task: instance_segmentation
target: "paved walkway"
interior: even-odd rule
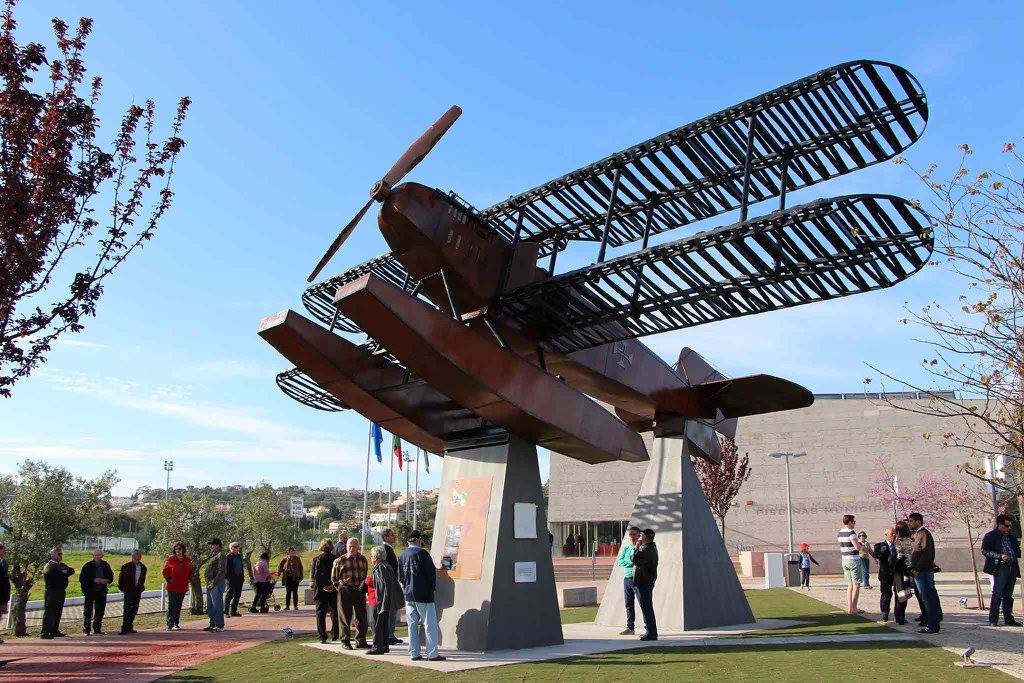
[[[900,627],[890,621],[888,625],[959,655],[970,646],[977,649],[974,659],[978,662],[990,664],[1001,671],[1020,679],[1024,679],[1024,628],[1004,627],[993,628],[987,625],[987,612],[961,607],[960,598],[968,596],[968,606],[978,605],[972,573],[943,572],[936,581],[944,615],[939,634],[917,634],[918,626],[912,619],[918,615],[916,601],[911,599],[908,609],[908,625]],[[810,592],[792,589],[843,609],[846,609],[846,584],[839,576],[812,576]],[[872,580],[873,590],[861,590],[858,607],[865,610],[865,617],[880,620],[879,592],[873,576]],[[987,602],[988,585],[987,576],[982,578],[982,594]],[[1015,604],[1015,616],[1021,621],[1021,605]]]
[[[291,627],[297,634],[315,630],[314,613],[310,606],[296,611],[285,611],[231,618],[226,621],[227,630],[218,634],[205,633],[201,629],[209,623],[204,619],[184,622],[180,631],[146,630],[130,636],[107,635],[86,637],[80,634],[53,640],[42,640],[37,637],[9,638],[0,647],[0,659],[7,661],[6,667],[0,668],[0,680],[25,681],[152,681],[189,666],[249,648],[281,637],[284,627]]]

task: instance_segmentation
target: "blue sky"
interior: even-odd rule
[[[1019,28],[1024,13],[1016,2],[972,13],[959,3],[859,3],[856,10],[820,3],[707,3],[695,9],[680,3],[437,3],[326,3],[285,8],[276,3],[146,3],[78,2],[25,3],[17,12],[21,40],[48,40],[50,16],[95,18],[86,64],[106,81],[102,115],[112,124],[127,105],[154,96],[167,120],[178,97],[188,95],[195,101],[184,134],[189,144],[179,163],[175,203],[155,239],[108,284],[96,320],[56,348],[44,368],[20,384],[0,412],[0,471],[11,471],[25,457],[42,458],[88,476],[115,467],[123,478],[119,493],[163,482],[162,460],[175,459],[174,483],[257,483],[361,486],[367,422],[355,413],[321,414],[297,405],[278,391],[272,378],[286,363],[255,334],[261,317],[299,303],[305,276],[338,230],[363,202],[368,190],[418,134],[453,102],[463,106],[464,116],[410,179],[455,191],[480,208],[634,143],[835,63],[857,58],[890,60],[908,68],[922,81],[932,110],[928,130],[906,156],[920,167],[933,160],[955,165],[957,143],[970,142],[977,151],[972,165],[1000,164],[999,147],[1020,135]],[[892,290],[654,337],[648,343],[670,360],[683,345],[691,345],[729,375],[766,372],[793,379],[818,392],[857,391],[868,372],[865,360],[916,378],[924,351],[898,322],[904,302],[916,307],[954,292],[945,275],[933,268]],[[802,191],[790,203],[860,190],[922,196],[908,169],[887,164]],[[327,270],[335,272],[386,250],[373,220],[367,219]],[[595,258],[597,245],[584,245],[559,264],[564,268]],[[370,486],[386,481],[386,468],[375,468]]]

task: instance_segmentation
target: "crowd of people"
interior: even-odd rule
[[[321,643],[340,640],[343,648],[365,650],[368,655],[388,653],[389,647],[403,642],[394,636],[398,612],[406,608],[412,660],[423,659],[422,624],[427,660],[439,661],[439,628],[435,605],[436,569],[419,531],[410,532],[408,548],[397,554],[393,529],[384,529],[381,545],[374,547],[368,560],[361,552],[360,540],[339,533],[337,544],[325,538],[311,566],[310,581],[316,607],[316,626]],[[857,531],[854,515],[844,515],[837,537],[847,589],[847,609],[851,615],[865,612],[858,607],[861,589],[870,589],[870,560],[876,561],[882,621],[905,625],[909,600],[914,597],[920,613],[917,619],[922,633],[938,633],[944,616],[935,584],[936,562],[935,542],[920,513],[914,512],[884,531],[884,540],[871,544],[865,531]],[[626,622],[622,635],[635,635],[635,606],[638,602],[645,627],[640,641],[658,640],[653,594],[657,578],[658,556],[654,530],[630,526],[615,562],[622,567]],[[1020,572],[1021,544],[1013,532],[1013,518],[1003,513],[982,540],[983,571],[992,577],[988,619],[990,626],[1013,626],[1023,626],[1013,615],[1013,593]],[[238,609],[246,573],[239,543],[231,543],[226,554],[219,538],[212,538],[203,574],[209,624],[202,630],[214,633],[224,630],[225,618],[241,616]],[[277,578],[285,587],[285,610],[299,609],[298,588],[305,575],[301,559],[291,546],[272,573],[269,553],[263,552],[251,570],[254,595],[248,612],[265,614]],[[99,547],[78,574],[83,596],[83,634],[101,636],[108,591],[116,575]],[[60,628],[67,587],[75,571],[64,562],[61,548],[53,548],[42,572],[45,588],[42,639],[66,637]],[[184,543],[176,543],[161,569],[167,594],[166,630],[179,630],[181,610],[195,567]],[[120,635],[135,634],[134,623],[146,582],[147,568],[138,549],[117,573],[117,588],[124,594]],[[0,615],[5,612],[11,595],[4,545],[0,543]],[[807,544],[800,545],[801,588],[810,589],[811,564],[818,565]],[[366,642],[372,626],[373,643]]]
[[[316,607],[316,627],[322,643],[339,640],[345,649],[364,649],[369,656],[388,653],[390,646],[404,642],[394,636],[398,613],[405,607],[409,626],[410,656],[413,661],[424,659],[420,626],[425,636],[425,660],[441,662],[438,618],[434,602],[436,570],[419,531],[410,532],[408,547],[398,555],[394,547],[396,537],[393,529],[384,529],[382,544],[373,548],[369,560],[361,553],[360,541],[340,533],[337,544],[326,538],[312,563],[310,579]],[[209,556],[205,560],[202,577],[205,584],[208,624],[203,630],[214,634],[224,630],[226,618],[242,616],[238,610],[246,573],[240,545],[233,541],[225,554],[220,538],[212,538],[208,544]],[[253,598],[248,612],[266,613],[276,580],[280,578],[285,588],[285,610],[299,609],[298,589],[305,572],[301,559],[290,546],[273,573],[268,552],[262,552],[252,568]],[[83,595],[83,634],[101,636],[109,585],[114,582],[114,573],[99,547],[78,573]],[[54,548],[43,570],[45,589],[42,639],[67,637],[59,628],[66,598],[66,589],[75,570],[63,562],[62,549]],[[167,595],[166,630],[180,631],[181,609],[196,567],[184,543],[176,543],[161,569]],[[124,595],[121,635],[136,633],[134,623],[145,588],[147,569],[137,549],[117,573],[117,586]],[[6,609],[10,594],[4,546],[0,543],[0,609]],[[372,623],[373,645],[366,641]]]
[[[943,613],[935,582],[935,573],[942,571],[936,563],[935,542],[920,513],[914,512],[884,531],[885,540],[871,545],[865,531],[855,531],[856,521],[853,515],[844,515],[837,537],[844,576],[847,583],[847,609],[850,614],[864,613],[858,606],[861,588],[872,589],[870,582],[870,560],[876,560],[881,614],[884,622],[888,622],[891,614],[896,624],[906,624],[906,608],[911,597],[915,598],[919,611],[917,619],[921,633],[938,633],[943,619]],[[1013,591],[1020,572],[1021,545],[1013,533],[1013,520],[1008,514],[997,515],[995,527],[985,535],[982,541],[981,552],[985,559],[983,571],[991,576],[992,589],[989,605],[988,622],[990,626],[999,626],[1000,611],[1003,618],[1002,625],[1019,627],[1024,625],[1013,617]],[[810,563],[818,564],[811,555],[807,544],[802,544],[800,558],[803,587],[809,588]]]

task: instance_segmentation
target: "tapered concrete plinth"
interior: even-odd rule
[[[693,468],[689,453],[718,441],[714,434],[690,433],[695,429],[710,429],[698,423],[689,423],[687,429],[689,438],[656,438],[651,458],[630,521],[638,527],[655,529],[659,558],[658,577],[654,591],[654,605],[659,632],[674,632],[750,623],[754,618],[742,590],[734,568]],[[626,622],[623,595],[623,569],[616,565],[612,571],[596,621],[603,625],[624,627]],[[641,632],[643,619],[638,604],[636,610],[636,629]]]
[[[436,599],[443,648],[477,652],[561,645],[563,641],[537,456],[536,447],[514,436],[504,435],[465,449],[447,443],[431,551],[436,567],[449,566],[454,553],[455,564],[451,571],[439,570]],[[513,524],[517,502],[523,519],[534,516],[535,522],[522,525],[534,529],[535,538],[518,538]],[[458,546],[456,553],[451,552],[456,538]]]

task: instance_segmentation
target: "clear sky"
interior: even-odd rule
[[[255,335],[260,318],[289,306],[298,310],[305,276],[373,184],[422,130],[454,102],[466,113],[410,179],[455,191],[480,208],[649,137],[836,63],[858,58],[882,59],[906,66],[922,81],[932,110],[928,130],[906,156],[920,167],[933,160],[955,165],[957,143],[970,142],[977,151],[972,165],[1000,164],[999,147],[1021,133],[1020,3],[993,4],[974,10],[949,2],[804,3],[508,3],[310,3],[148,2],[26,2],[18,11],[20,40],[50,40],[49,17],[91,16],[96,21],[86,63],[106,81],[102,113],[110,125],[130,103],[155,97],[167,121],[179,96],[189,95],[194,103],[184,134],[189,144],[179,162],[175,203],[155,239],[108,284],[96,319],[55,349],[46,365],[0,404],[0,471],[12,471],[24,457],[41,458],[88,476],[115,467],[123,478],[119,493],[163,483],[162,460],[175,460],[174,484],[274,483],[361,487],[368,423],[356,413],[324,414],[301,407],[279,392],[272,378],[287,363]],[[649,340],[669,360],[688,344],[729,375],[766,372],[796,380],[816,392],[858,391],[869,372],[865,360],[916,378],[924,352],[898,320],[905,301],[916,307],[951,292],[945,277],[934,268],[889,291],[672,333]],[[790,203],[861,190],[923,196],[907,168],[886,164],[802,191]],[[370,217],[327,269],[334,273],[386,250]],[[585,244],[559,263],[565,268],[595,259],[597,246]],[[371,473],[371,487],[387,480],[386,467]]]

